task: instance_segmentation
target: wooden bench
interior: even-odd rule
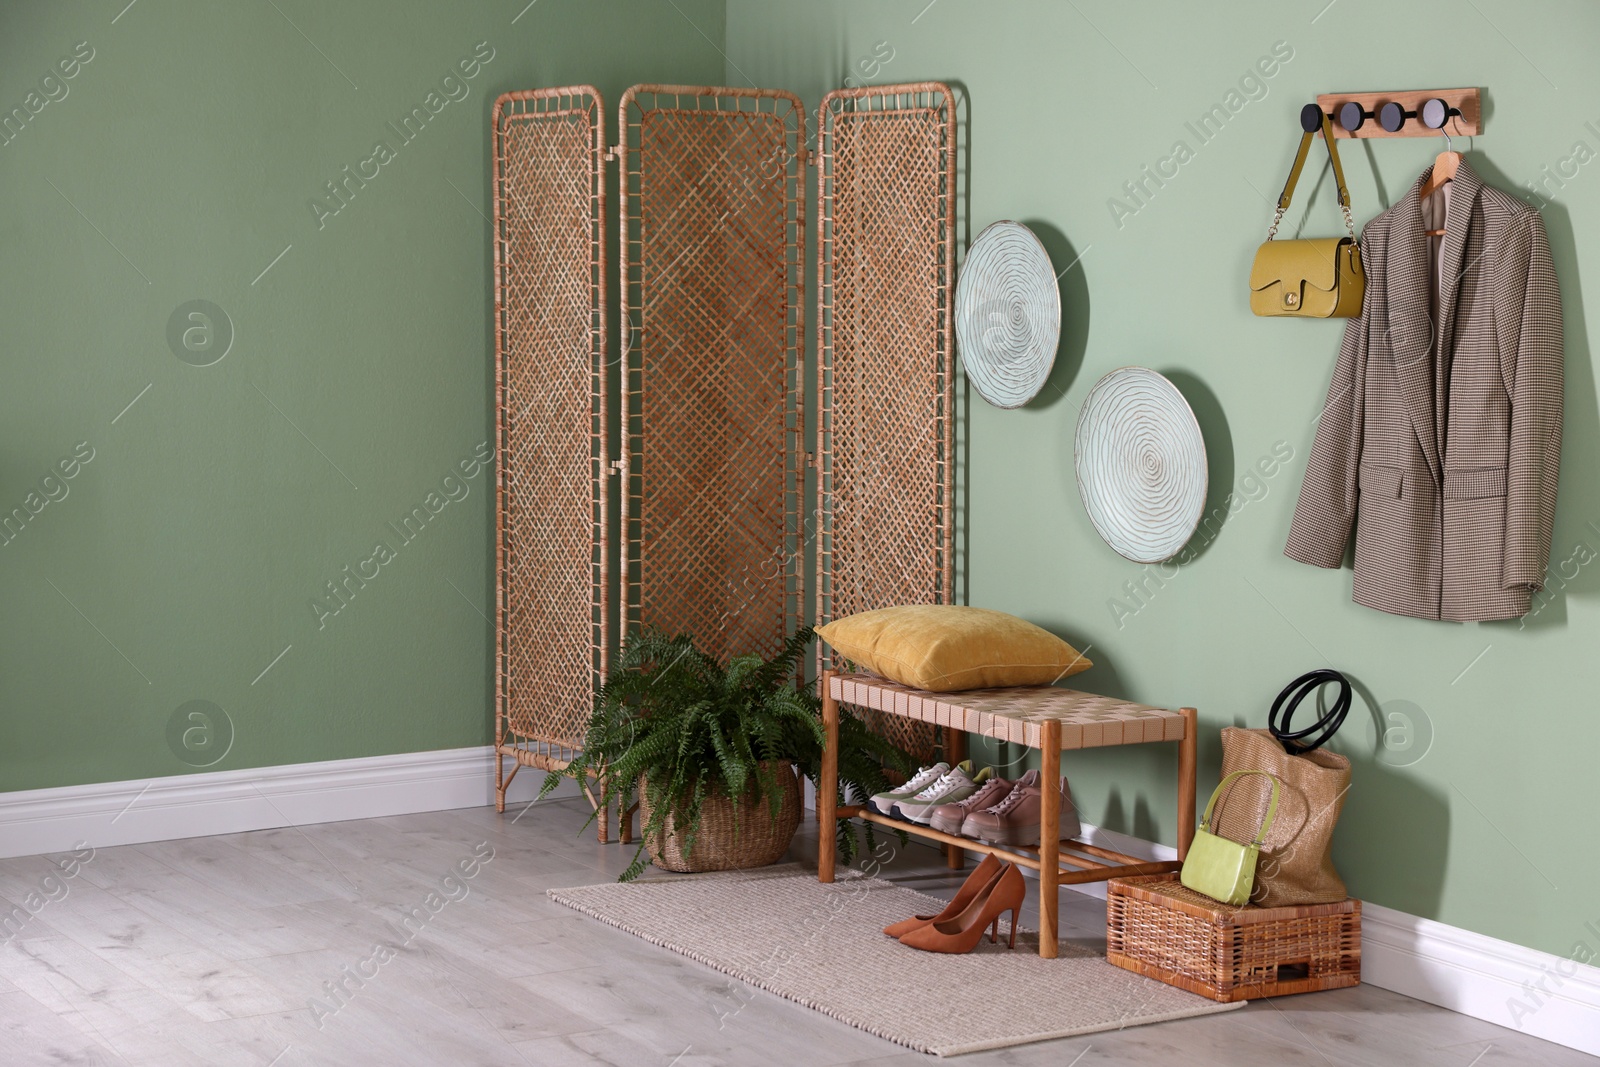
[[[965,850],[991,853],[1040,873],[1040,956],[1050,958],[1058,954],[1058,886],[1180,870],[1195,830],[1197,709],[1162,709],[1051,686],[983,689],[951,693],[934,693],[914,689],[871,675],[824,671],[820,682],[826,738],[817,806],[821,829],[819,847],[819,881],[834,881],[837,819],[853,817],[899,829],[944,844],[951,868],[963,868]],[[837,804],[839,704],[848,704],[943,727],[946,758],[953,764],[965,757],[965,734],[975,734],[1039,749],[1042,783],[1060,782],[1061,751],[1153,742],[1176,742],[1179,746],[1178,815],[1178,861],[1146,862],[1082,840],[1059,841],[1059,810],[1045,802],[1038,846],[993,846],[885,816],[865,806]]]

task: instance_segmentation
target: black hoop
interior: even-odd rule
[[[1351,685],[1340,672],[1330,669],[1319,669],[1300,676],[1282,690],[1272,705],[1269,715],[1269,729],[1289,755],[1307,754],[1327,743],[1342,725],[1351,704]],[[1292,717],[1300,702],[1311,693],[1330,682],[1338,683],[1340,689],[1333,705],[1326,714],[1310,727],[1300,730],[1291,730]],[[1282,714],[1281,725],[1278,718],[1281,710]]]

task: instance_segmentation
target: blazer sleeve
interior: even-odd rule
[[[1357,509],[1359,461],[1363,443],[1364,395],[1369,344],[1366,315],[1350,319],[1346,326],[1340,353],[1317,428],[1284,554],[1302,563],[1325,568],[1338,568],[1343,560]],[[1367,273],[1370,286],[1373,275],[1369,266]]]
[[[1519,234],[1512,255],[1526,263],[1526,269],[1511,274],[1513,285],[1503,301],[1501,348],[1502,367],[1511,401],[1511,419],[1507,466],[1507,487],[1502,587],[1541,590],[1548,563],[1557,490],[1563,419],[1564,371],[1564,342],[1560,295],[1543,220],[1536,212],[1529,212],[1525,231]],[[1514,344],[1503,327],[1515,323]],[[1526,283],[1517,294],[1514,282]]]

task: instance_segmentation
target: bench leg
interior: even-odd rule
[[[1178,823],[1177,852],[1179,861],[1185,859],[1196,830],[1196,813],[1198,714],[1196,708],[1180,708],[1185,721],[1185,734],[1180,744],[1180,760],[1178,790]]]
[[[1061,732],[1060,721],[1046,720],[1040,724],[1041,778],[1040,873],[1040,892],[1039,953],[1042,958],[1055,958],[1058,954],[1058,906],[1060,868],[1059,861]]]

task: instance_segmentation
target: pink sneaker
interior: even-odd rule
[[[963,825],[968,815],[975,811],[980,811],[999,803],[1011,792],[1014,782],[999,778],[991,778],[974,793],[959,802],[946,804],[933,809],[929,823],[933,829],[953,835],[961,834]]]
[[[974,809],[963,824],[962,835],[990,844],[1009,845],[1026,845],[1039,843],[1043,802],[1040,772],[1031,769],[1017,781],[1009,794],[988,809]],[[1064,840],[1076,838],[1081,832],[1081,826],[1064,777],[1060,782],[1059,805],[1059,839]]]

